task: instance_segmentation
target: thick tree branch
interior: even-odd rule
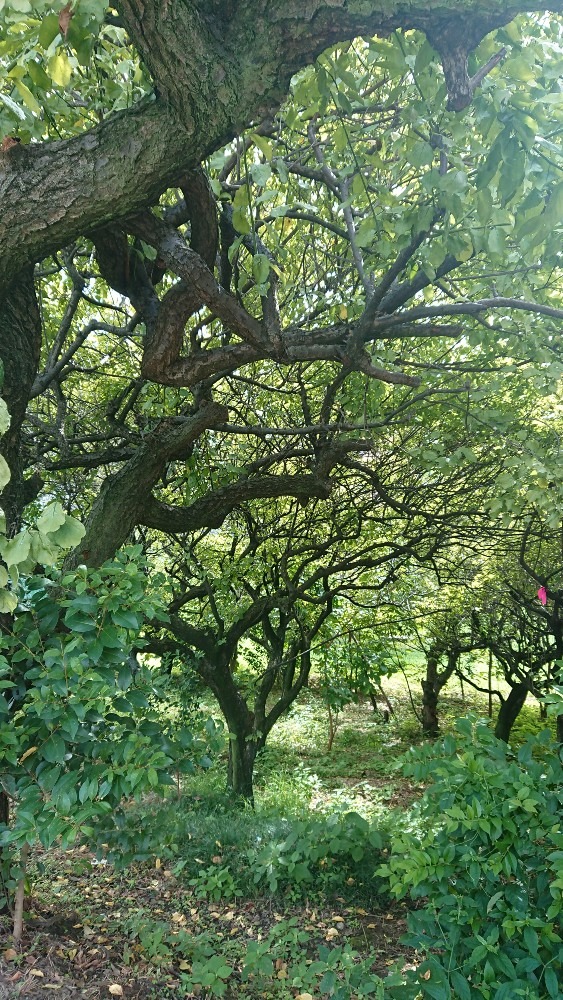
[[[331,483],[312,475],[264,475],[234,483],[212,491],[185,508],[171,506],[151,497],[141,516],[139,523],[168,533],[181,534],[205,527],[218,528],[233,509],[246,501],[286,496],[296,497],[304,504],[313,497],[325,499],[331,494]]]
[[[179,182],[181,174],[253,121],[270,113],[283,100],[291,76],[328,46],[340,40],[413,27],[426,31],[443,58],[452,106],[462,106],[473,93],[467,71],[467,54],[493,27],[526,10],[563,10],[563,0],[529,0],[465,0],[462,18],[451,0],[438,0],[430,5],[422,0],[406,0],[390,9],[387,0],[335,0],[256,0],[231,6],[182,0],[167,0],[165,12],[161,0],[118,0],[120,19],[154,77],[158,98],[112,116],[82,136],[60,142],[15,147],[0,154],[0,286],[5,286],[25,264],[39,260],[83,234],[152,204],[166,188]]]
[[[146,437],[134,456],[116,473],[105,480],[98,498],[94,504],[86,525],[86,533],[80,545],[69,557],[68,565],[74,567],[83,563],[90,566],[100,565],[105,559],[110,558],[125,541],[134,527],[140,523],[153,489],[171,460],[189,457],[195,441],[206,430],[224,421],[228,415],[227,408],[213,402],[203,406],[192,416],[176,421],[165,421]]]

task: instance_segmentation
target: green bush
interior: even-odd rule
[[[398,897],[426,898],[424,905],[410,916],[408,943],[429,955],[414,975],[421,995],[438,1000],[476,1000],[483,997],[487,1000],[543,1000],[561,998],[560,972],[563,967],[563,837],[560,826],[563,797],[563,769],[548,732],[528,742],[515,756],[505,744],[494,738],[485,722],[465,719],[457,721],[458,734],[413,755],[406,771],[418,781],[431,781],[419,808],[418,829],[395,837],[390,860],[378,873],[389,878],[391,890]]]
[[[247,853],[253,876],[254,884],[266,884],[270,892],[275,892],[282,887],[291,889],[319,880],[325,883],[335,881],[341,886],[348,872],[342,873],[347,866],[354,867],[368,859],[373,867],[379,858],[384,842],[382,834],[357,813],[350,812],[312,820],[293,821],[284,839],[272,840]]]

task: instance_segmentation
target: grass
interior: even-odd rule
[[[0,968],[0,997],[46,998],[48,986],[61,998],[122,996],[150,1000],[198,996],[246,997],[250,1000],[292,1000],[299,992],[320,998],[306,978],[319,946],[329,948],[341,980],[345,982],[347,961],[369,978],[373,971],[383,974],[394,961],[413,962],[413,957],[398,940],[405,927],[405,905],[391,902],[381,881],[373,877],[385,845],[386,830],[405,822],[406,810],[421,790],[401,776],[400,762],[405,751],[420,742],[420,727],[410,700],[419,698],[415,661],[409,663],[405,675],[396,674],[384,683],[394,711],[387,724],[369,703],[350,706],[342,712],[332,752],[327,753],[328,719],[314,684],[277,726],[256,765],[256,810],[236,806],[225,791],[225,759],[186,779],[180,799],[174,791],[164,800],[153,797],[127,810],[130,828],[151,836],[154,846],[147,861],[119,872],[112,864],[97,863],[88,851],[36,853],[30,868],[32,889],[23,954],[5,952]],[[440,713],[445,731],[467,710],[487,714],[484,696],[452,680],[443,691]],[[543,727],[537,704],[526,705],[514,731],[515,744]],[[343,817],[350,810],[364,818],[384,839],[371,845],[362,826],[349,830]],[[325,841],[329,846],[325,855],[314,856]],[[349,845],[364,845],[355,859]],[[290,848],[285,847],[289,833],[296,836]],[[210,968],[219,955],[223,964]],[[4,978],[10,992],[2,992]]]

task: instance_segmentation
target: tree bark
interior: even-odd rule
[[[67,140],[14,147],[0,154],[0,287],[5,287],[25,265],[38,260],[80,236],[154,203],[165,189],[178,183],[184,170],[195,166],[247,126],[271,113],[285,96],[291,76],[331,44],[361,35],[386,34],[399,27],[426,30],[442,56],[453,106],[460,107],[469,100],[467,61],[468,50],[495,26],[531,9],[561,11],[563,0],[487,0],[464,0],[461,16],[456,0],[408,0],[391,5],[385,0],[307,0],[251,0],[242,4],[223,0],[121,0],[116,5],[132,41],[153,75],[158,97],[110,117],[83,135]]]
[[[429,675],[430,661],[427,660],[427,676],[421,680],[421,684],[423,692],[422,709],[422,728],[424,736],[431,738],[436,738],[439,734],[438,705],[438,692],[432,679]]]
[[[151,499],[152,490],[162,476],[167,464],[173,459],[189,456],[193,444],[204,430],[224,421],[228,412],[225,407],[216,403],[209,403],[192,415],[177,422],[164,421],[155,431],[148,435],[133,457],[115,474],[104,481],[99,497],[93,506],[86,525],[86,533],[79,546],[71,553],[66,565],[71,569],[82,563],[92,567],[98,566],[113,555],[126,540],[134,527],[142,521],[144,511]]]
[[[3,379],[1,383],[1,392],[10,413],[10,427],[0,442],[0,450],[7,462],[11,473],[11,480],[3,491],[0,503],[5,515],[8,534],[13,534],[19,530],[23,508],[35,496],[33,489],[34,483],[26,484],[23,479],[24,461],[21,432],[33,384],[36,377],[39,363],[42,333],[41,320],[34,288],[33,269],[28,267],[21,271],[0,301],[0,357],[3,368]]]
[[[237,799],[241,799],[254,805],[254,794],[253,781],[255,760],[260,746],[260,741],[255,739],[252,735],[246,736],[230,733],[227,784],[228,788]]]
[[[455,671],[459,656],[454,652],[449,652],[447,664],[440,673],[439,668],[440,655],[434,647],[427,653],[426,664],[426,677],[421,680],[421,684],[423,692],[422,711],[422,728],[424,736],[435,739],[439,734],[438,701],[441,690]]]
[[[501,703],[494,732],[495,736],[499,739],[508,742],[512,728],[526,700],[529,689],[525,684],[516,684],[511,689],[506,699]]]
[[[197,137],[178,122],[170,109],[161,101],[141,103],[129,111],[113,115],[84,135],[68,140],[14,147],[0,156],[0,288],[5,288],[26,265],[41,259],[80,236],[156,201],[162,192],[179,181],[185,170],[207,154],[207,138],[202,129]]]

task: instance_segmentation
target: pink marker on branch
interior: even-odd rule
[[[547,603],[547,592],[545,587],[541,586],[537,591],[537,595],[542,605],[545,606]]]

